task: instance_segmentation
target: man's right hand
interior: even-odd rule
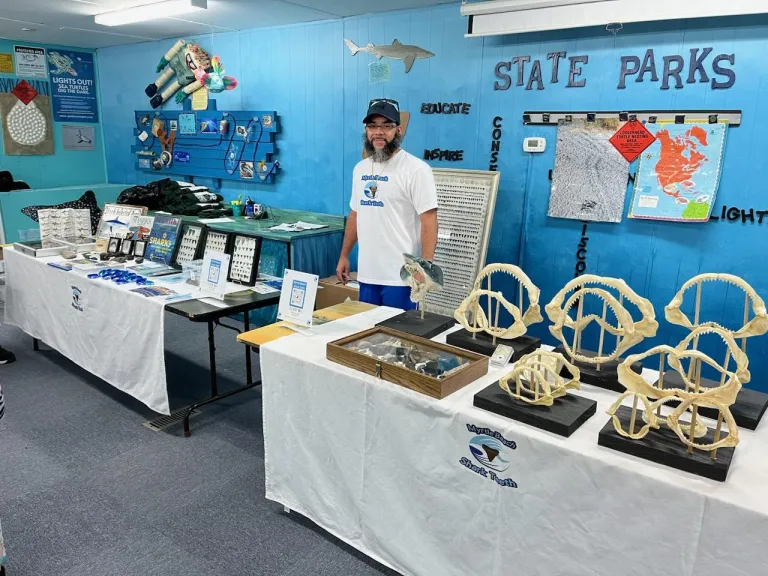
[[[339,260],[336,270],[336,274],[338,279],[342,284],[346,285],[350,278],[349,274],[350,268],[349,258],[342,256]]]

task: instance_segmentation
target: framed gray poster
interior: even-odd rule
[[[76,151],[90,151],[94,150],[95,130],[93,126],[62,125],[62,134],[63,146],[65,150]]]

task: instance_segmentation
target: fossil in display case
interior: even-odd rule
[[[655,347],[642,354],[631,355],[618,367],[619,380],[626,390],[608,410],[611,420],[600,433],[599,444],[660,463],[720,481],[726,478],[735,447],[739,443],[738,426],[730,410],[743,384],[749,382],[748,359],[729,332],[713,326],[698,326],[674,348],[664,345]],[[726,345],[725,359],[722,365],[690,345],[707,336],[714,336]],[[629,367],[634,362],[647,359],[659,355],[660,378],[656,384],[651,384]],[[713,387],[702,387],[701,371],[705,365],[720,375],[720,381]],[[716,412],[716,427],[712,431],[700,417],[700,410],[706,407]],[[673,371],[678,374],[680,385],[668,385],[668,375]],[[668,404],[674,405],[673,410],[664,412],[661,408]],[[631,397],[633,401],[631,408],[622,404]],[[682,415],[689,413],[688,421],[682,421]]]
[[[229,275],[229,280],[243,285],[253,286],[257,277],[260,258],[261,246],[261,237],[251,236],[239,234],[234,234],[231,246],[231,263]]]
[[[460,304],[454,315],[455,319],[463,326],[463,330],[457,331],[448,335],[447,340],[449,344],[491,356],[499,343],[508,346],[514,350],[512,361],[516,361],[541,345],[541,339],[525,335],[528,326],[542,321],[539,303],[540,291],[519,267],[509,264],[492,264],[485,267],[476,278],[471,292]],[[518,305],[509,301],[500,290],[493,291],[492,286],[498,286],[504,275],[510,276],[518,285]],[[502,307],[512,318],[512,324],[506,327],[499,324]],[[523,313],[524,297],[528,297],[529,304]],[[483,298],[487,304],[487,315],[483,308]]]
[[[729,333],[735,340],[741,340],[741,350],[746,353],[748,338],[761,336],[768,332],[768,318],[765,303],[752,286],[740,277],[729,274],[706,273],[698,275],[684,283],[680,290],[665,309],[665,316],[668,322],[690,329],[694,329],[700,326],[712,326]],[[731,329],[722,326],[719,322],[724,322],[725,314],[720,314],[717,322],[701,318],[702,291],[708,283],[711,303],[711,293],[725,290],[724,298],[733,293],[732,286],[744,292],[743,315],[734,314],[734,320],[741,323]],[[742,387],[731,409],[734,419],[739,427],[755,431],[768,406],[768,394]],[[695,287],[695,300],[692,320],[682,310],[686,295]],[[680,375],[672,369],[666,376],[667,385],[682,386]],[[718,418],[717,411],[712,408],[702,407],[699,412],[707,417]],[[707,388],[718,387],[718,382],[707,378],[701,378],[701,386]],[[691,340],[692,349],[698,349],[698,340]]]
[[[488,372],[488,358],[456,348],[383,327],[376,327],[327,344],[327,358],[332,361],[436,398],[443,398],[483,376]]]
[[[184,264],[202,258],[202,249],[205,244],[206,229],[206,225],[189,224],[185,224],[182,231],[181,238],[178,243],[177,250],[174,260],[174,267],[179,268]]]
[[[617,370],[623,353],[646,338],[655,336],[658,326],[653,307],[650,301],[638,295],[621,279],[589,275],[583,275],[568,282],[544,309],[552,324],[549,328],[551,334],[562,343],[555,351],[563,354],[581,370],[581,382],[620,392],[624,390],[618,380]],[[582,347],[583,332],[594,323],[600,328],[597,353]],[[602,314],[584,313],[586,297],[592,297],[590,304],[602,304]],[[606,333],[615,338],[615,347],[609,352],[604,352]],[[639,313],[639,318],[633,316],[627,307],[630,303]],[[642,370],[642,363],[638,361],[631,367],[639,374]],[[573,331],[572,341],[564,333],[565,328]],[[607,315],[609,310],[616,320],[615,324],[610,322]],[[570,315],[573,308],[578,309],[575,318]],[[609,291],[614,290],[618,296]]]
[[[213,251],[223,253],[229,253],[230,243],[230,234],[226,232],[222,232],[209,229],[206,236],[205,245],[203,256],[210,251]]]

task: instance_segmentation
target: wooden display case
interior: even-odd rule
[[[488,373],[488,357],[383,327],[375,327],[327,344],[327,359],[438,399],[442,399]]]

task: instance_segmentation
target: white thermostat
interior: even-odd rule
[[[538,137],[530,137],[524,139],[523,148],[524,152],[537,153],[541,153],[545,151],[546,147],[546,139]]]

